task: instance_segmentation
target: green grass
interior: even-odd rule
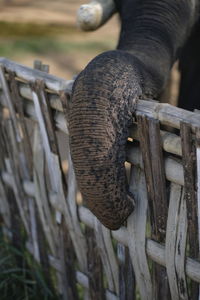
[[[33,36],[38,37],[61,35],[70,35],[78,33],[78,32],[75,26],[66,25],[60,24],[42,24],[28,23],[10,22],[0,21],[0,36],[3,37],[35,37]]]
[[[27,53],[36,54],[62,53],[70,53],[76,51],[76,52],[85,51],[89,52],[98,51],[102,52],[110,49],[109,44],[105,42],[106,43],[91,42],[87,43],[75,42],[70,42],[60,41],[55,39],[51,39],[44,37],[46,38],[42,38],[22,39],[4,40],[0,41],[0,56],[9,56],[15,54],[15,55]]]
[[[89,41],[85,40],[79,41],[73,41],[71,37],[75,35],[85,34],[79,32],[75,27],[60,25],[50,25],[28,24],[0,22],[0,56],[9,57],[15,55],[34,54],[39,55],[37,54],[48,55],[49,53],[54,54],[65,54],[77,52],[77,53],[86,52],[92,52],[96,51],[101,52],[114,48],[115,42],[108,40],[97,42],[99,41]]]
[[[11,245],[8,241],[4,240],[2,236],[0,236],[0,299],[3,300],[53,300],[59,300],[54,291],[50,290],[47,284],[43,273],[40,266],[36,263],[26,249],[17,249]]]

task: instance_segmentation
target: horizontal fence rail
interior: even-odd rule
[[[200,165],[199,142],[200,138],[200,114],[191,112],[165,104],[161,104],[155,101],[139,100],[133,119],[133,123],[130,129],[127,145],[127,166],[129,166],[129,185],[136,201],[135,211],[128,219],[126,226],[122,226],[119,230],[109,232],[83,204],[77,186],[69,149],[68,117],[73,80],[67,81],[45,73],[49,69],[40,63],[35,64],[37,70],[25,67],[0,57],[0,213],[3,219],[2,227],[4,234],[14,242],[16,233],[14,210],[18,211],[21,221],[17,229],[19,235],[21,226],[25,228],[28,238],[25,245],[36,260],[45,268],[44,261],[48,261],[49,267],[56,271],[57,292],[65,299],[77,299],[81,297],[77,290],[77,283],[83,287],[83,299],[140,299],[145,300],[172,299],[186,299],[197,300],[199,296],[200,271],[199,252],[200,219],[199,215]]]

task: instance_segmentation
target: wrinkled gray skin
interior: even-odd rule
[[[105,52],[93,59],[77,78],[73,88],[72,101],[69,124],[71,152],[78,184],[86,203],[89,208],[106,227],[113,230],[118,229],[134,209],[132,196],[128,190],[124,165],[125,157],[125,146],[128,134],[128,128],[131,123],[134,110],[138,99],[152,98],[156,100],[163,89],[173,63],[181,53],[181,49],[192,29],[197,19],[198,1],[172,0],[117,0],[116,5],[121,17],[121,31],[117,50]]]

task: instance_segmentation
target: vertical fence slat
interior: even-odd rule
[[[15,113],[15,117],[12,116],[13,121],[13,125],[16,127],[18,136],[20,137],[18,141],[19,145],[18,151],[20,151],[19,156],[21,176],[24,180],[31,180],[33,175],[32,162],[32,152],[30,138],[29,136],[24,114],[23,102],[19,92],[18,84],[15,78],[16,77],[15,73],[8,70],[8,75],[7,80],[9,84],[10,92],[10,104],[9,109]],[[30,241],[33,247],[33,254],[36,261],[40,261],[38,238],[36,211],[35,202],[32,198],[28,198],[29,217],[30,225],[31,237]]]
[[[187,207],[188,225],[189,236],[190,242],[190,253],[194,259],[198,257],[198,251],[197,226],[196,228],[197,222],[197,208],[195,180],[196,164],[195,165],[196,160],[196,156],[194,146],[192,142],[192,134],[190,129],[190,125],[185,123],[181,123],[181,128],[180,130],[182,141],[183,160],[184,174],[185,194]]]
[[[6,229],[11,229],[11,214],[9,205],[7,197],[6,188],[4,184],[2,179],[1,172],[0,173],[0,213],[2,218],[3,216],[4,225],[8,228]],[[3,136],[2,129],[2,124],[0,120],[0,169],[1,170],[5,169],[4,157],[6,156],[6,152],[5,143]],[[0,119],[1,121],[3,119],[3,115],[0,110]]]
[[[152,119],[153,120],[148,119],[149,127],[149,132],[150,152],[151,152],[150,156],[152,167],[153,180],[154,192],[153,207],[155,219],[154,223],[156,227],[156,238],[162,243],[165,239],[166,231],[167,217],[168,207],[166,189],[166,180],[165,176],[164,163],[162,149],[162,145],[160,133],[160,128],[159,121]]]
[[[20,164],[21,158],[20,154],[21,152],[20,146],[21,138],[18,124],[13,103],[12,104],[12,99],[6,79],[3,67],[0,65],[0,79],[3,89],[4,102],[6,103],[9,109],[9,117],[1,119],[2,132],[4,136],[4,140],[6,143],[7,150],[10,161],[7,161],[8,172],[13,173],[13,182],[14,192],[16,200],[23,223],[26,229],[27,233],[30,233],[30,231],[28,201],[26,201],[22,186],[21,185],[21,171]]]
[[[55,142],[55,133],[53,130],[51,122],[49,116],[49,109],[46,107],[47,105],[46,97],[44,89],[44,84],[43,82],[39,82],[37,81],[33,87],[33,91],[32,91],[35,109],[36,114],[38,121],[42,137],[46,156],[48,165],[49,175],[52,191],[57,192],[58,192],[58,184],[59,186],[57,175],[54,168],[55,166],[55,156],[52,154],[57,154],[57,146]],[[58,205],[59,207],[59,203],[58,201]]]
[[[21,176],[24,181],[30,181],[33,176],[33,159],[31,143],[30,138],[28,132],[27,124],[25,120],[23,100],[19,92],[19,88],[15,73],[8,70],[7,80],[10,91],[10,104],[9,108],[12,113],[14,112],[17,118],[12,118],[18,134],[18,139],[19,147],[18,151],[20,151],[19,156],[20,166],[21,172]],[[42,264],[45,276],[48,281],[49,286],[52,286],[52,280],[49,275],[49,267],[48,255],[45,250],[46,246],[43,230],[40,223],[38,216],[38,212],[35,201],[31,198],[27,198],[28,200],[28,205],[30,216],[30,224],[31,238],[27,241],[26,245],[30,250],[36,260]],[[40,202],[41,206],[43,204]],[[45,188],[45,185],[42,187]],[[47,217],[45,214],[45,218]]]
[[[1,213],[1,217],[4,217],[1,224],[3,233],[7,236],[12,240],[13,245],[16,246],[20,245],[21,239],[19,229],[22,224],[22,217],[20,213],[14,193],[12,189],[4,184],[3,179],[1,172],[0,173],[0,194],[1,200],[0,198],[1,205],[0,209]],[[6,169],[6,163],[8,166],[8,159],[9,155],[8,146],[5,134],[5,120],[3,120],[9,116],[5,111],[1,110],[0,117],[0,169],[1,171]],[[21,221],[20,219],[21,216]]]
[[[79,293],[77,288],[76,273],[76,269],[74,266],[76,263],[76,257],[72,241],[68,231],[64,222],[62,225],[63,227],[61,233],[62,233],[63,247],[64,251],[63,252],[63,259],[64,263],[63,268],[65,268],[67,285],[66,283],[65,286],[68,290],[68,299],[72,299],[77,300],[79,299]]]
[[[5,145],[2,132],[2,127],[1,125],[0,127],[0,225],[2,229],[2,232],[6,232],[8,236],[10,233],[10,239],[12,236],[12,229],[13,219],[11,208],[8,197],[8,189],[4,183],[3,180],[1,172],[1,170],[5,169],[4,159],[7,153],[6,152]],[[2,116],[0,112],[0,114],[0,119]],[[0,121],[0,126],[1,124],[1,122]]]
[[[168,214],[167,230],[166,239],[166,266],[168,277],[171,294],[172,299],[174,300],[178,300],[179,298],[178,284],[177,281],[175,265],[175,256],[177,228],[178,218],[178,212],[180,203],[181,193],[181,186],[174,184],[171,185],[170,198]]]
[[[196,170],[196,153],[193,141],[191,129],[189,124],[182,122],[180,125],[180,130],[182,146],[182,156],[184,172],[184,176],[185,194],[187,209],[188,226],[189,242],[189,252],[192,258],[199,258],[198,232],[197,209],[196,186],[195,178]],[[199,296],[199,290],[198,285],[194,282],[192,282],[191,285],[190,300],[197,300]]]
[[[163,242],[165,238],[166,225],[167,221],[167,205],[166,188],[165,173],[163,165],[163,158],[161,144],[160,131],[159,124],[158,120],[148,118],[144,116],[138,115],[137,117],[138,121],[138,125],[140,137],[141,150],[143,159],[149,200],[149,204],[151,212],[152,233],[154,238],[159,241]]]
[[[3,220],[8,230],[11,226],[11,215],[10,210],[7,199],[6,194],[5,188],[1,178],[1,175],[0,178],[0,213],[3,218]]]
[[[188,300],[189,298],[187,285],[186,276],[186,272],[185,265],[186,257],[187,237],[187,211],[185,198],[184,193],[185,195],[184,187],[183,189],[181,199],[180,208],[179,219],[177,235],[176,248],[176,252],[175,261],[177,278],[180,297],[181,300]]]
[[[109,290],[113,293],[118,294],[119,290],[119,280],[118,276],[119,272],[118,266],[113,248],[112,242],[111,239],[110,230],[109,230],[102,225],[96,218],[95,220],[95,232],[97,244],[102,261],[107,280]]]
[[[45,169],[44,152],[42,146],[42,142],[41,137],[38,126],[36,123],[34,131],[33,155],[33,174],[35,195],[35,199],[42,226],[52,254],[56,256],[57,249],[57,245],[58,241],[57,242],[58,232],[55,223],[52,219],[52,213],[50,209],[50,204],[48,200],[48,193],[46,188],[45,177]]]
[[[88,275],[87,273],[89,280],[89,292],[91,300],[105,300],[105,291],[103,285],[103,269],[99,251],[98,250],[98,246],[94,231],[93,229],[87,228],[86,227],[85,234],[86,234],[88,250],[87,249],[88,265]]]
[[[58,155],[58,148],[54,130],[53,125],[51,113],[49,108],[47,99],[44,90],[44,86],[43,82],[36,82],[33,87],[33,95],[36,113],[43,141],[43,145],[45,152],[48,171],[50,182],[50,192],[54,192],[54,202],[51,203],[55,210],[56,214],[56,220],[58,224],[62,223],[62,210],[67,214],[68,231],[73,232],[71,220],[69,212],[66,209],[65,194],[61,169],[60,161]],[[66,291],[66,274],[63,268],[64,261],[63,263],[62,259],[64,256],[63,242],[62,239],[63,234],[62,229],[58,225],[58,229],[59,233],[58,238],[58,248],[61,258],[61,273],[57,272],[60,289],[60,292],[65,300],[68,298]]]
[[[15,78],[15,73],[14,73],[10,71],[8,73],[8,79],[10,83],[10,87],[12,99],[14,99],[14,105],[16,112],[17,115],[18,113],[18,122],[22,137],[23,137],[21,141],[23,151],[26,158],[25,163],[25,168],[26,168],[28,172],[24,172],[28,179],[32,178],[32,152],[31,143],[26,124],[24,112],[23,102],[22,98],[19,93],[19,87],[17,82]]]
[[[9,110],[14,127],[13,128],[16,138],[16,139],[18,143],[21,139],[21,137],[17,120],[17,115],[16,117],[15,109],[13,105],[12,99],[8,85],[5,75],[5,71],[2,65],[0,65],[0,78],[3,92],[4,96],[5,103],[6,103]]]
[[[117,246],[117,253],[119,265],[119,299],[122,300],[127,300],[131,299],[132,300],[136,300],[136,286],[134,273],[129,252],[129,250],[127,247],[120,243],[118,243]]]
[[[165,176],[162,152],[160,132],[159,121],[154,119],[149,118],[143,115],[137,115],[139,136],[140,140],[140,149],[141,149],[144,166],[145,175],[147,187],[149,208],[150,210],[150,214],[152,233],[152,238],[159,242],[165,242],[165,231],[167,220],[167,213],[168,209],[167,205],[166,188]],[[163,299],[169,300],[170,295],[166,271],[165,269],[157,264],[153,264],[153,274],[154,298],[160,300],[158,299]]]
[[[182,193],[182,187],[179,185],[171,183],[170,199],[167,225],[166,244],[166,266],[168,277],[172,300],[188,300],[187,288],[185,272],[185,257],[186,243],[187,231],[182,231],[187,229],[186,223],[186,210],[184,204],[184,193]]]
[[[154,300],[150,273],[149,269],[145,250],[146,242],[146,233],[147,211],[147,205],[148,205],[145,179],[143,173],[140,169],[136,167],[131,167],[130,190],[134,197],[136,203],[134,212],[128,219],[127,229],[129,234],[128,244],[129,248],[130,255],[134,269],[137,284],[139,289],[140,295],[142,300]]]
[[[200,128],[196,128],[196,152],[197,170],[197,202],[198,220],[198,238],[199,254],[200,252]],[[200,298],[200,285],[199,287],[199,300]]]
[[[198,234],[199,248],[200,250],[200,129],[196,129],[196,149],[197,165],[197,193],[198,209]]]
[[[68,191],[62,171],[60,158],[59,157],[57,141],[55,134],[51,134],[56,130],[53,127],[53,118],[49,103],[43,82],[38,81],[32,86],[32,90],[36,113],[41,133],[45,152],[48,171],[51,186],[51,190],[54,194],[54,201],[50,203],[55,208],[56,214],[56,221],[60,224],[63,215],[73,244],[80,268],[82,272],[87,272],[86,242],[78,222],[75,195],[76,192],[74,171],[71,162],[70,155],[68,152],[68,162],[69,166],[68,175]],[[88,294],[86,290],[85,294],[85,298],[88,298]],[[66,141],[68,144],[67,138]]]

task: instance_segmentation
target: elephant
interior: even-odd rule
[[[180,58],[180,67],[185,73],[184,82],[190,81],[185,61],[190,51],[190,40],[195,38],[198,27],[199,1],[194,0],[116,0],[114,2],[121,19],[121,29],[118,44],[116,49],[102,53],[93,59],[77,77],[73,86],[69,122],[70,146],[73,163],[78,184],[84,200],[88,207],[100,221],[103,225],[112,230],[116,230],[120,228],[134,209],[134,199],[128,188],[125,168],[124,164],[126,155],[125,150],[128,134],[128,129],[132,122],[132,116],[135,110],[137,102],[141,99],[158,99],[166,84],[172,65],[176,60]],[[181,92],[179,101],[182,107],[188,108],[189,104],[183,104]]]

